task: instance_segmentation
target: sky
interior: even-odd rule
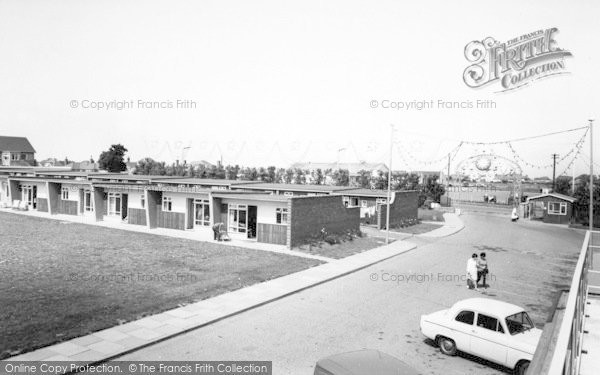
[[[170,1],[0,0],[0,135],[27,136],[37,151],[36,158],[95,159],[112,144],[122,143],[133,161],[146,157],[169,162],[177,160],[223,160],[224,164],[289,166],[292,162],[389,162],[391,129],[393,124],[392,169],[441,170],[447,167],[447,154],[462,141],[495,142],[588,126],[588,118],[600,119],[600,52],[598,48],[600,3],[592,1],[409,1]],[[463,53],[468,42],[493,37],[502,43],[533,31],[556,27],[555,42],[574,56],[564,59],[566,73],[542,79],[516,90],[498,92],[499,84],[474,89],[465,84],[462,73],[470,64]],[[512,143],[522,162],[520,167],[531,176],[551,176],[551,154],[568,155],[585,130]],[[506,145],[463,145],[451,162],[451,172],[463,161],[480,154],[494,154],[511,159],[515,157]],[[474,102],[493,101],[496,108],[439,108],[438,102]],[[433,100],[436,107],[422,110],[389,108],[392,103]],[[574,168],[577,174],[589,171],[589,139],[585,141]],[[570,173],[571,156],[557,164],[557,174]]]

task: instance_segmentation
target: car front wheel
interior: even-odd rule
[[[515,373],[518,375],[525,375],[528,373],[528,369],[530,362],[528,361],[522,361],[517,365]]]
[[[457,350],[456,345],[454,341],[448,338],[442,337],[441,336],[438,340],[438,344],[442,353],[446,355],[453,356],[456,354]]]

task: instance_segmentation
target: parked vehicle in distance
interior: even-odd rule
[[[315,367],[314,375],[410,375],[417,375],[420,373],[400,360],[390,355],[377,350],[367,350],[362,350],[337,354],[318,360]]]
[[[542,331],[536,328],[526,312],[521,307],[501,301],[485,298],[472,298],[457,302],[450,308],[421,316],[420,328],[423,335],[435,341],[438,345],[441,352],[447,355],[455,355],[457,351],[468,353],[515,370],[518,375],[526,374],[530,362],[536,349]]]

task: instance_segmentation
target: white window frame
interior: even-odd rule
[[[368,201],[366,200],[361,200],[360,202],[360,206],[363,208],[367,208],[368,206]]]
[[[359,205],[359,201],[358,197],[350,197],[349,203],[348,207],[358,207]]]
[[[548,205],[548,214],[551,215],[563,215],[561,216],[567,215],[567,203],[563,202],[549,202]],[[558,210],[555,210],[555,205],[559,205]]]
[[[292,197],[294,194],[295,193],[287,191],[282,194],[286,197]]]
[[[140,205],[142,209],[145,209],[145,205],[146,201],[145,192],[143,192],[142,194],[141,192],[140,201]]]
[[[289,212],[288,208],[284,208],[280,207],[276,209],[276,223],[279,224],[283,224],[288,225],[289,223]]]
[[[342,199],[343,203],[345,207],[349,207],[349,197],[345,196],[343,196]]]
[[[376,200],[376,204],[385,205],[387,200],[386,198],[377,198]]]
[[[194,199],[193,203],[194,215],[193,219],[194,221],[194,226],[210,226],[210,204],[209,200],[205,199]],[[201,212],[201,219],[196,219],[196,206],[199,205],[202,207]],[[206,212],[208,209],[208,218],[206,218]]]
[[[94,210],[93,192],[88,190],[89,191],[84,191],[84,203],[83,201],[84,207],[84,211],[87,212],[93,212]],[[88,196],[89,193],[89,199],[85,198]]]
[[[64,200],[69,200],[69,187],[61,187],[61,199]]]
[[[172,212],[172,197],[163,195],[162,200],[162,211],[165,212]]]
[[[107,214],[110,216],[120,216],[122,212],[122,194],[120,193],[114,192],[110,192],[108,193],[107,206]],[[110,202],[111,202],[111,198],[115,200],[115,204],[114,211],[112,208]],[[116,205],[116,201],[117,197],[119,200],[119,205]]]
[[[245,204],[228,204],[228,230],[232,232],[239,233],[247,233],[248,227],[248,206]],[[245,211],[245,222],[243,225],[239,223],[240,211]],[[235,216],[237,217],[237,221],[232,220],[234,215],[233,216],[233,212],[237,212]]]

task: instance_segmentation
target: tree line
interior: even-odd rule
[[[366,170],[359,171],[357,175],[351,177],[347,169],[321,169],[309,170],[298,168],[278,168],[274,166],[262,167],[248,167],[237,165],[223,165],[219,163],[215,165],[193,165],[185,163],[174,163],[170,164],[147,157],[137,161],[133,174],[144,175],[175,176],[194,178],[252,181],[259,181],[270,183],[303,184],[345,186],[354,186],[358,188],[379,189],[388,189],[388,172],[379,171],[376,173]],[[391,189],[396,191],[401,190],[419,190],[421,204],[426,198],[438,202],[445,191],[444,187],[439,184],[436,177],[425,177],[422,182],[417,174],[397,171],[391,174]],[[98,161],[100,169],[116,173],[126,171],[125,154],[127,150],[123,145],[117,144],[112,146],[101,154]]]

